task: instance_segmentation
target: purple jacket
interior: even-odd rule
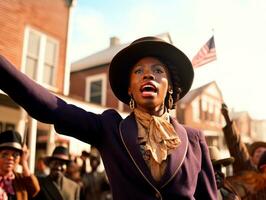
[[[15,101],[25,109],[34,118],[42,122],[47,123],[54,124],[56,131],[62,134],[72,136],[80,140],[95,145],[100,152],[108,178],[110,182],[114,200],[153,200],[158,199],[165,200],[188,199],[197,199],[202,200],[217,199],[217,194],[215,178],[206,143],[203,135],[200,131],[180,125],[175,119],[171,118],[171,122],[175,129],[181,140],[181,145],[169,156],[166,171],[161,180],[157,182],[153,179],[140,151],[137,138],[137,126],[133,113],[124,120],[114,109],[107,110],[101,114],[95,114],[84,110],[74,105],[68,104],[39,85],[17,70],[1,56],[0,59],[0,88],[4,91]]]

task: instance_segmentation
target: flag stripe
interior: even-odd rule
[[[212,36],[203,46],[195,56],[192,60],[192,64],[194,68],[204,65],[215,60],[216,60],[216,53],[214,40],[214,36]]]

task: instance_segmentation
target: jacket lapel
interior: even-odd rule
[[[120,136],[125,147],[128,153],[134,164],[143,177],[152,185],[156,185],[155,181],[151,175],[150,171],[144,160],[140,150],[140,147],[138,141],[138,130],[136,121],[133,113],[131,113],[128,117],[121,121],[120,126]]]
[[[174,178],[181,166],[186,156],[188,145],[188,140],[187,133],[184,127],[175,120],[171,119],[171,123],[176,131],[176,132],[180,138],[181,142],[179,146],[168,156],[167,166],[165,172],[165,173],[159,183],[154,180],[150,172],[150,171],[145,162],[139,148],[138,137],[138,131],[136,121],[132,112],[128,117],[121,121],[120,126],[120,136],[125,147],[128,153],[134,164],[143,177],[154,187],[156,186],[162,188],[170,182]]]
[[[181,142],[179,146],[168,156],[168,161],[165,173],[159,183],[160,187],[161,188],[162,188],[166,185],[175,177],[181,166],[186,156],[188,145],[188,138],[187,133],[184,127],[181,125],[175,120],[171,118],[171,123],[174,127],[176,131],[176,132],[180,138]]]
[[[62,194],[61,193],[54,184],[52,180],[49,175],[46,177],[42,177],[38,179],[40,183],[41,187],[41,192],[42,190],[45,196],[49,196],[49,199],[62,200],[63,200]]]

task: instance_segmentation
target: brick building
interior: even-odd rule
[[[21,71],[52,92],[63,97],[68,93],[70,64],[67,55],[68,51],[69,27],[73,2],[72,0],[56,0],[52,1],[40,0],[20,0],[4,1],[0,1],[0,24],[1,28],[0,35],[0,54],[4,56],[8,59]],[[0,90],[0,130],[3,131],[7,129],[15,129],[22,134],[27,133],[27,143],[31,152],[30,155],[30,169],[34,171],[36,140],[37,142],[37,158],[39,153],[49,154],[54,146],[55,141],[69,145],[69,139],[56,135],[52,126],[41,123],[29,117],[25,111],[17,105],[4,93]],[[46,136],[46,140],[42,139]]]

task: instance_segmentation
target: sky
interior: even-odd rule
[[[151,35],[158,35],[164,33],[169,33],[174,45],[181,50],[182,50],[191,60],[212,35],[214,35],[217,56],[217,60],[201,67],[195,69],[195,76],[192,88],[196,88],[215,80],[222,93],[223,98],[229,108],[238,111],[248,111],[251,117],[255,119],[266,119],[266,92],[265,92],[266,80],[266,0],[260,0],[172,0],[77,0],[77,4],[73,9],[71,26],[70,53],[72,62],[102,50],[109,47],[110,37],[116,36],[120,39],[121,43],[128,43],[140,37]]]

